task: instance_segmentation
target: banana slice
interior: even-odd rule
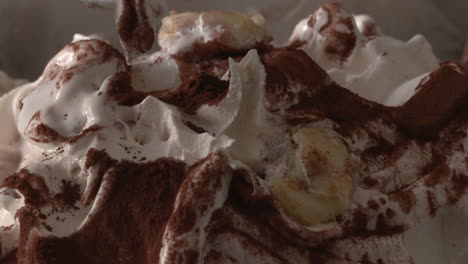
[[[193,12],[177,13],[164,18],[158,36],[158,42],[164,51],[171,53],[176,53],[180,51],[186,51],[194,42],[201,44],[213,41],[217,43],[233,49],[240,49],[251,48],[257,43],[267,39],[265,28],[265,20],[262,16],[258,14],[251,17],[244,14],[219,11],[210,11],[208,12]]]
[[[292,138],[297,147],[293,158],[290,165],[290,173],[288,177],[282,178],[274,178],[269,181],[271,191],[274,197],[279,203],[287,215],[299,223],[306,225],[313,225],[326,222],[334,218],[349,208],[353,186],[353,172],[349,153],[347,148],[340,139],[329,135],[320,129],[310,127],[306,127],[298,130],[293,134]]]

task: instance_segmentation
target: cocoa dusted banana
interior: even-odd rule
[[[339,138],[330,135],[320,129],[311,127],[305,127],[297,130],[292,136],[292,138],[297,147],[291,162],[292,173],[286,177],[282,178],[274,178],[270,180],[270,188],[273,195],[287,215],[298,222],[307,225],[312,225],[325,222],[339,215],[349,208],[351,195],[353,190],[353,172],[351,164],[350,155],[347,148]]]
[[[254,48],[256,44],[268,40],[264,26],[265,20],[262,16],[258,14],[251,17],[244,14],[224,12],[225,11],[210,11],[206,12],[190,12],[178,13],[165,17],[162,21],[162,26],[159,32],[158,39],[159,44],[163,50],[171,54],[183,53],[193,51],[193,44],[204,45],[211,44],[210,48],[216,47],[216,49],[228,50],[244,50]]]

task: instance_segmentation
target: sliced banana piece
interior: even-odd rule
[[[353,191],[353,171],[349,152],[347,148],[339,138],[332,136],[317,128],[309,127],[299,128],[293,135],[292,138],[297,148],[291,160],[290,169],[290,174],[286,177],[282,177],[273,178],[269,181],[272,194],[279,203],[285,213],[294,220],[305,225],[313,225],[326,222],[341,214],[348,209],[350,205],[351,195]]]
[[[158,36],[158,42],[162,49],[167,52],[172,54],[181,51],[185,51],[194,43],[202,44],[212,41],[233,49],[239,49],[252,48],[257,43],[267,39],[265,28],[265,20],[262,16],[258,14],[251,17],[244,14],[219,11],[210,11],[206,12],[189,12],[173,14],[164,18]]]

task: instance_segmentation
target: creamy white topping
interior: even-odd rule
[[[391,106],[398,106],[403,104],[415,93],[415,89],[423,77],[438,67],[438,60],[434,55],[431,47],[423,36],[417,35],[408,41],[404,42],[387,36],[373,36],[369,38],[363,35],[360,31],[364,22],[372,19],[368,17],[354,16],[351,35],[356,37],[355,45],[351,46],[352,50],[343,62],[327,53],[327,44],[335,38],[339,41],[346,41],[340,36],[334,36],[336,31],[340,31],[339,24],[330,32],[322,33],[323,28],[329,21],[331,14],[327,10],[320,8],[312,15],[302,20],[297,24],[291,37],[290,42],[298,41],[303,42],[302,49],[323,68],[339,84],[366,99]],[[352,18],[346,11],[341,10],[341,16]],[[315,19],[315,23],[312,27],[308,24],[311,19]]]

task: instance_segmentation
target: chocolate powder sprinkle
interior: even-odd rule
[[[63,179],[61,183],[62,185],[62,192],[58,194],[55,195],[55,199],[63,206],[67,208],[79,209],[75,206],[75,203],[79,201],[81,196],[80,186],[79,185],[69,181],[64,180]]]
[[[203,105],[209,105],[211,106],[216,105],[227,95],[229,88],[229,82],[227,81],[221,80],[214,76],[202,73],[203,74],[192,76],[191,79],[184,82],[177,88],[162,91],[155,93],[155,96],[162,101],[179,107],[183,111],[188,114],[195,114],[198,109]]]
[[[403,190],[389,195],[390,200],[395,201],[399,204],[400,208],[407,214],[410,213],[411,210],[414,206],[416,202],[416,198],[413,192],[412,192],[408,190]]]
[[[162,158],[153,162],[138,164],[128,161],[114,162],[112,169],[107,172],[110,182],[109,190],[101,206],[106,210],[98,210],[86,225],[70,236],[61,238],[52,236],[47,237],[27,238],[28,230],[22,230],[25,236],[20,242],[18,257],[28,263],[42,263],[53,264],[66,263],[70,264],[87,263],[158,263],[163,230],[172,212],[176,196],[186,174],[186,166],[183,162],[168,158]],[[98,156],[104,156],[95,151],[94,161],[89,154],[88,166],[99,161]],[[23,225],[24,217],[20,219],[22,229],[26,229],[29,225]],[[155,188],[155,186],[164,186],[164,188]],[[88,241],[93,241],[92,245]]]
[[[49,190],[47,186],[42,177],[35,174],[30,173],[27,169],[21,169],[20,171],[6,178],[0,187],[8,187],[13,189],[17,189],[25,198],[25,203],[29,205],[37,206],[41,206],[49,203],[50,199],[50,195]]]
[[[66,139],[56,131],[48,126],[42,123],[41,119],[41,115],[40,110],[34,114],[25,130],[25,135],[29,136],[33,140],[37,142],[43,143],[56,142],[62,142]]]
[[[135,48],[141,52],[148,52],[152,47],[155,40],[154,31],[148,20],[147,14],[145,12],[145,0],[124,0],[122,3],[122,12],[117,22],[117,31],[121,40],[129,46]]]

